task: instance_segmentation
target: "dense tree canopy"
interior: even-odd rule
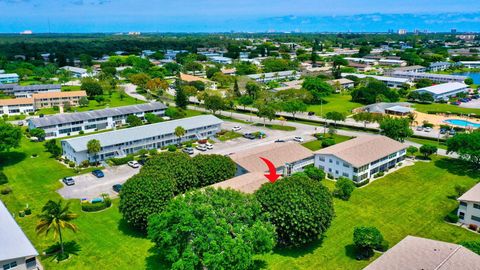
[[[199,186],[207,186],[234,177],[236,172],[237,167],[230,157],[225,156],[221,155],[196,155],[192,160],[193,163],[197,170],[199,183]]]
[[[148,236],[155,244],[163,260],[170,264],[170,269],[251,269],[254,263],[253,255],[270,252],[275,245],[275,234],[274,227],[267,222],[260,205],[252,195],[246,195],[237,191],[207,188],[203,191],[197,191],[177,197],[171,201],[162,213],[152,216],[149,221],[148,228]]]
[[[410,127],[410,123],[409,119],[405,118],[398,118],[386,117],[381,120],[380,124],[380,128],[385,136],[389,137],[395,140],[397,140],[403,142],[405,138],[409,137],[413,135],[413,131]]]
[[[388,88],[386,84],[382,82],[372,78],[368,78],[363,80],[361,82],[358,88],[354,89],[351,94],[352,96],[352,101],[357,102],[364,104],[371,104],[379,102],[395,102],[399,100],[399,96],[396,91]]]
[[[269,215],[269,219],[272,224],[276,226],[276,231],[278,235],[278,243],[283,246],[302,246],[320,238],[330,225],[334,212],[332,198],[330,192],[320,182],[309,179],[306,175],[297,174],[290,177],[278,180],[274,184],[268,183],[263,185],[255,194],[261,204],[264,211]]]
[[[16,148],[19,146],[22,135],[22,132],[20,128],[8,123],[0,121],[0,152],[8,151],[12,148]]]
[[[480,167],[480,132],[476,131],[471,133],[460,133],[448,139],[446,143],[448,148],[447,153],[454,152],[458,154],[461,159],[470,163],[476,167]]]

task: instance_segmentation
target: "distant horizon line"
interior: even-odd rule
[[[173,31],[169,32],[163,31],[138,31],[134,30],[130,31],[100,32],[97,31],[93,32],[34,32],[30,33],[14,32],[0,32],[0,35],[18,35],[23,36],[46,35],[71,34],[99,34],[122,35],[136,36],[128,33],[136,33],[152,35],[163,34],[340,34],[381,34],[404,35],[433,34],[480,34],[480,31],[459,31],[453,32],[447,30],[443,31],[438,31],[418,30],[418,32],[412,31],[405,29],[398,29],[393,32],[385,31],[194,31],[190,32],[182,31]],[[397,30],[407,30],[407,34],[399,34]],[[30,31],[29,29],[24,31]]]

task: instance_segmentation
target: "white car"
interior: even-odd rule
[[[424,131],[427,132],[431,132],[432,130],[432,128],[431,127],[428,127],[424,128]]]
[[[126,163],[129,164],[127,165],[133,168],[139,168],[140,166],[140,164],[136,161],[130,161]]]
[[[294,141],[302,143],[300,142],[304,142],[304,139],[302,137],[298,136],[296,136],[295,138],[294,136]]]
[[[208,142],[205,144],[205,145],[207,149],[211,150],[212,148],[213,150],[213,144],[212,144]]]
[[[198,144],[195,148],[200,151],[207,151],[207,148],[205,144]]]
[[[232,129],[232,131],[237,132],[235,131],[240,131],[242,128],[241,127],[237,125],[238,126],[234,126]]]

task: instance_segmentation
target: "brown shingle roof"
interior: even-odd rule
[[[213,81],[199,77],[187,74],[181,73],[180,74],[180,79],[183,81],[188,82],[201,81],[205,83],[210,83]]]
[[[363,270],[401,270],[405,269],[420,270],[455,270],[459,269],[466,270],[476,270],[480,269],[480,256],[462,246],[456,244],[412,236],[407,236],[401,241],[365,268]]]
[[[232,160],[245,169],[250,172],[264,172],[268,170],[268,168],[264,162],[259,158],[262,157],[268,159],[277,167],[286,165],[284,163],[294,162],[313,156],[313,152],[297,143],[291,142],[287,142],[285,143],[272,143],[262,146],[250,149],[231,155]]]
[[[31,96],[35,99],[46,98],[57,98],[68,97],[87,96],[86,91],[68,91],[64,92],[50,92],[34,94]]]
[[[33,98],[16,98],[14,99],[0,99],[0,106],[13,105],[17,105],[32,104],[32,106],[34,102]]]
[[[231,188],[243,192],[248,193],[252,193],[259,189],[265,183],[269,182],[262,172],[252,172],[235,177],[222,182],[217,183],[211,186],[217,188]]]
[[[465,193],[460,197],[459,196],[458,200],[461,201],[480,202],[480,183],[477,184]]]
[[[388,155],[406,148],[404,144],[384,136],[379,136],[370,135],[366,136],[362,136],[316,151],[315,154],[333,155],[349,163],[355,167],[359,167],[384,157]]]

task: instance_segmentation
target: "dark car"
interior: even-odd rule
[[[121,191],[122,185],[120,184],[116,184],[112,186],[112,189],[117,193],[119,193]]]
[[[316,114],[314,113],[316,112],[310,111],[308,112],[308,116],[312,116]]]
[[[287,142],[283,139],[278,139],[274,141],[276,142],[274,143],[282,143]]]
[[[250,133],[246,133],[242,136],[248,139],[253,140],[257,137],[256,136]]]
[[[440,129],[440,134],[446,134],[447,130],[445,129]]]
[[[96,170],[92,171],[92,174],[98,178],[100,178],[104,177],[104,173],[100,170]]]
[[[74,185],[75,183],[74,179],[71,177],[64,177],[62,180],[62,181],[65,185],[70,186]]]

